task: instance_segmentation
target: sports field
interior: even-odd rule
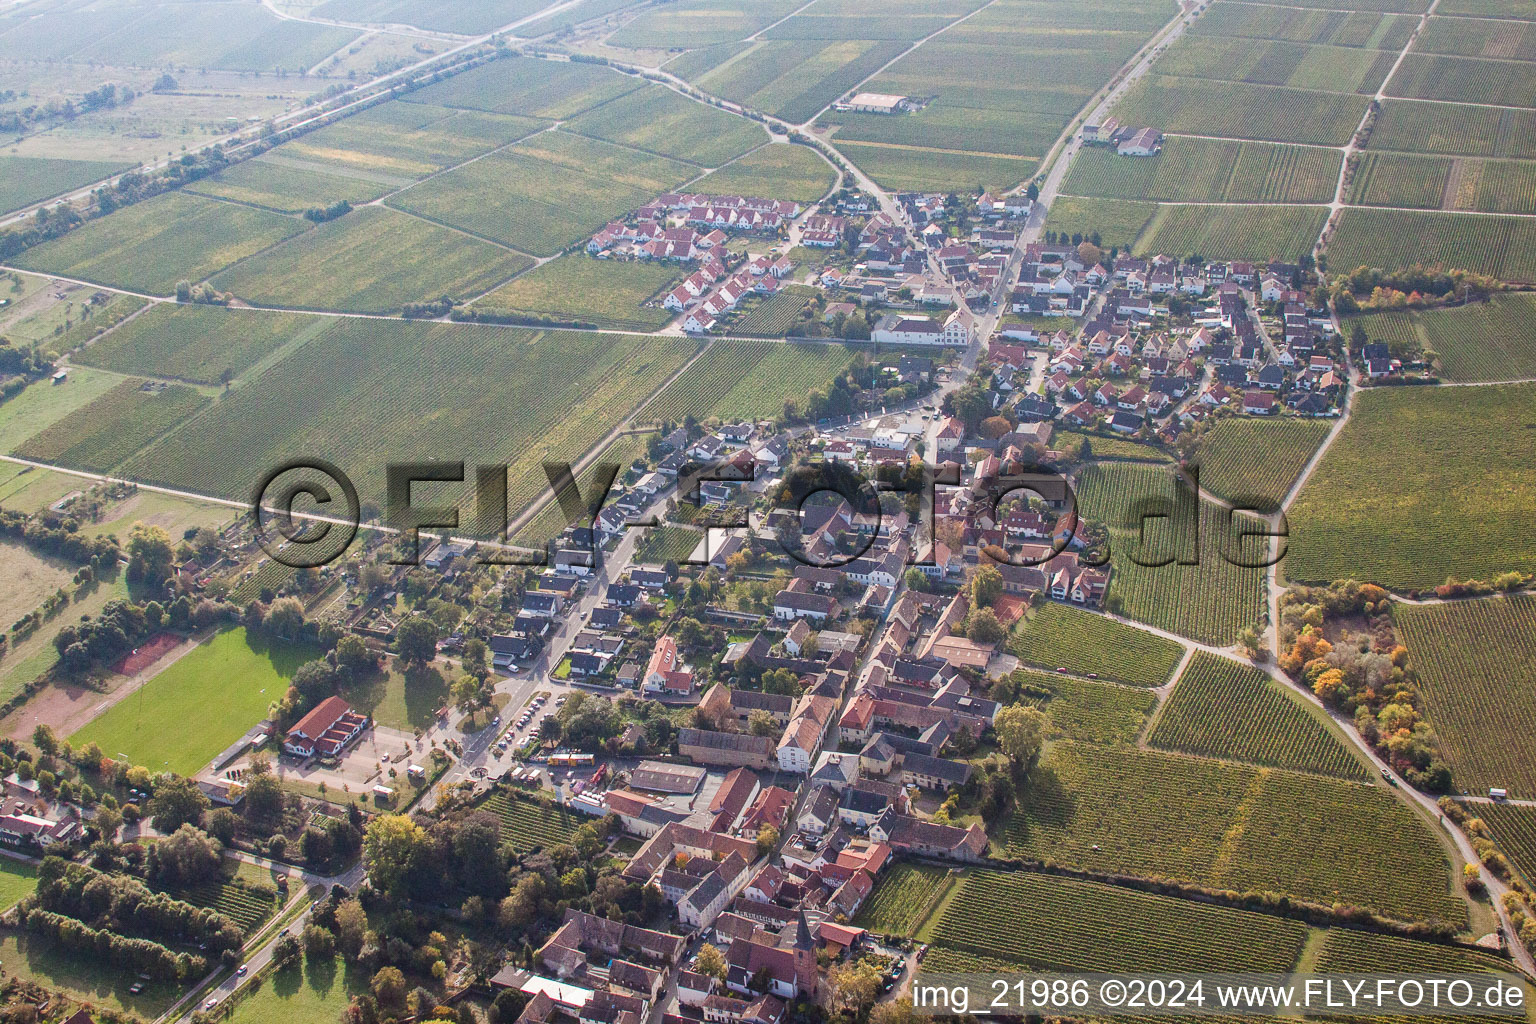
[[[385,463],[460,457],[470,465],[510,463],[509,502],[514,512],[547,484],[540,466],[545,458],[575,460],[697,350],[695,340],[408,321],[338,319],[334,326],[233,391],[200,417],[196,430],[177,431],[132,459],[128,470],[136,477],[243,499],[261,471],[289,459],[320,452],[352,477],[366,504],[383,508]],[[470,508],[472,480],[462,492],[463,508]]]
[[[1420,690],[1427,702],[1429,716],[1452,767],[1455,788],[1471,793],[1485,793],[1489,787],[1503,787],[1517,798],[1536,799],[1536,662],[1531,655],[1536,633],[1536,601],[1523,595],[1430,606],[1394,605],[1393,618],[1417,671]]]
[[[1461,389],[1369,389],[1358,395],[1353,416],[1320,462],[1289,512],[1289,552],[1281,568],[1291,580],[1324,583],[1348,577],[1400,590],[1430,589],[1452,576],[1490,580],[1502,571],[1536,571],[1536,554],[1529,542],[1531,522],[1536,522],[1536,437],[1528,427],[1536,385],[1523,384]]]
[[[602,227],[604,223],[699,175],[699,168],[660,156],[649,156],[608,143],[562,131],[550,131],[422,183],[390,199],[390,205],[539,256],[550,256]]]
[[[331,326],[327,319],[290,312],[235,309],[203,305],[162,303],[155,305],[71,357],[73,363],[129,374],[137,373],[207,385],[218,385],[225,371],[236,378],[254,364],[288,344],[299,342]]]
[[[350,312],[397,313],[408,303],[431,301],[445,295],[459,302],[477,296],[533,263],[521,253],[388,208],[371,206],[358,209],[219,275],[213,283],[255,305]]]
[[[829,191],[835,182],[835,172],[823,157],[808,147],[797,145],[768,145],[748,153],[700,179],[692,187],[703,194],[757,196],[808,203],[819,199]]]
[[[301,664],[320,655],[319,649],[247,632],[244,626],[226,630],[181,658],[69,738],[78,747],[92,741],[111,756],[122,756],[153,771],[167,770],[189,776],[203,769],[210,760],[267,715],[268,706],[284,694],[288,681]]]
[[[169,295],[179,280],[200,281],[239,260],[244,259],[304,230],[307,224],[301,220],[180,192],[169,192],[94,220],[60,238],[38,245],[14,258],[14,265],[158,295]]]
[[[1455,308],[1394,312],[1372,315],[1358,320],[1372,339],[1409,341],[1437,357],[1441,374],[1453,381],[1480,382],[1536,377],[1536,297],[1528,293],[1497,294],[1488,301]]]
[[[677,315],[659,305],[659,301],[674,285],[681,274],[675,264],[657,261],[600,259],[581,254],[569,254],[538,266],[483,297],[474,307],[571,320],[604,328],[635,330],[656,330],[669,322]]]

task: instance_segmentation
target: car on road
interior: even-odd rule
[[[248,965],[241,964],[235,972],[237,977],[244,977],[248,972]]]
[[[211,997],[204,1004],[204,1011],[212,1011],[218,1004],[220,1000],[216,997]]]

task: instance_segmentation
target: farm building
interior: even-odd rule
[[[905,96],[890,94],[863,92],[855,95],[848,103],[848,109],[857,112],[884,114],[893,114],[910,109],[910,104]]]

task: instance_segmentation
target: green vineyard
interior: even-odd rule
[[[1227,418],[1219,421],[1202,436],[1196,459],[1200,468],[1200,481],[1202,488],[1230,502],[1251,504],[1256,507],[1281,502],[1331,428],[1328,421],[1295,418],[1271,419]]]
[[[1139,254],[1198,255],[1206,259],[1227,260],[1252,259],[1298,260],[1310,252],[1322,228],[1327,210],[1321,206],[1290,206],[1253,204],[1229,206],[1182,205],[1160,207],[1137,241],[1135,251]]]
[[[1167,683],[1184,650],[1175,642],[1095,614],[1048,600],[1021,619],[1008,643],[1008,649],[1025,663],[1048,668],[1063,668],[1080,675],[1096,675],[1134,685],[1155,687]]]
[[[586,821],[556,806],[548,806],[501,790],[492,793],[481,803],[480,808],[496,815],[501,821],[502,840],[509,843],[520,853],[568,842],[573,838],[576,831]]]
[[[1153,747],[1349,778],[1368,778],[1367,770],[1309,708],[1259,670],[1199,651],[1181,677],[1148,740]]]
[[[1339,219],[1338,228],[1328,246],[1330,266],[1350,270],[1363,265],[1391,269],[1420,264],[1469,270],[1520,283],[1536,282],[1536,219],[1485,215],[1346,208]]]
[[[976,872],[966,878],[933,931],[935,945],[957,953],[979,955],[983,964],[999,962],[1026,968],[1083,971],[1285,971],[1298,959],[1308,930],[1304,924],[1282,918],[1206,905],[1067,878],[1023,873]],[[943,969],[954,969],[960,958],[946,956]]]
[[[860,910],[855,920],[856,925],[884,935],[909,935],[924,921],[925,913],[933,902],[949,884],[950,875],[947,868],[901,863],[887,870],[874,891]]]
[[[823,388],[852,361],[854,350],[842,344],[760,342],[717,339],[692,365],[641,410],[637,418],[644,422],[677,422],[690,415],[701,420],[716,417],[728,420],[771,418],[783,414],[786,401],[802,399],[812,388]]]
[[[1360,205],[1397,206],[1436,210],[1441,208],[1453,162],[1450,158],[1429,158],[1387,153],[1369,152],[1361,157],[1351,181],[1348,196],[1349,201]]]
[[[779,292],[769,297],[753,308],[731,326],[730,332],[738,335],[775,338],[787,336],[798,321],[802,312],[815,294],[814,290],[806,286],[790,285]]]
[[[1108,745],[1134,743],[1157,702],[1157,694],[1143,688],[1076,679],[1072,677],[1020,669],[1010,675],[1010,680],[1019,683],[1019,701],[1046,711],[1051,717],[1051,737],[1079,740]]]
[[[1532,644],[1536,634],[1536,599],[1521,595],[1448,604],[1423,606],[1395,605],[1393,618],[1415,667],[1430,717],[1452,769],[1456,789],[1474,793],[1501,786],[1517,797],[1536,798],[1536,661],[1532,657]]]
[[[1468,804],[1466,808],[1471,815],[1481,818],[1491,831],[1498,846],[1529,884],[1536,876],[1536,807],[1500,803]]]
[[[1526,292],[1495,295],[1487,301],[1450,309],[1392,312],[1372,315],[1358,320],[1373,340],[1400,341],[1435,355],[1442,376],[1455,381],[1482,383],[1536,376],[1536,297]]]
[[[198,906],[210,908],[230,918],[250,937],[275,912],[277,904],[275,893],[271,890],[264,891],[233,881],[179,889],[172,892],[175,897]]]

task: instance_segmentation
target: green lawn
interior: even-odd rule
[[[261,977],[258,988],[238,1004],[230,1019],[233,1024],[289,1024],[338,1020],[353,994],[366,991],[368,978],[361,971],[350,969],[342,958],[337,958],[332,965],[317,965],[310,960]]]
[[[266,715],[269,704],[282,696],[293,673],[304,662],[320,655],[316,648],[249,634],[243,626],[222,632],[196,651],[182,657],[140,689],[69,738],[78,747],[93,740],[112,757],[120,753],[154,771],[165,769],[191,776]]]
[[[15,860],[9,857],[0,857],[0,909],[8,909],[22,898],[30,894],[35,890],[37,883],[35,866],[30,862]]]
[[[70,997],[97,1007],[132,1014],[143,1020],[155,1020],[181,995],[181,989],[169,983],[149,983],[143,992],[133,995],[127,990],[137,980],[132,969],[113,967],[102,962],[100,958],[58,949],[47,941],[23,931],[0,928],[0,960],[8,977],[29,980],[59,991]]]
[[[391,661],[384,672],[376,673],[348,688],[344,695],[355,708],[373,715],[377,724],[406,731],[424,729],[432,723],[437,709],[448,702],[449,681],[437,666],[418,667],[402,672],[397,661]]]

